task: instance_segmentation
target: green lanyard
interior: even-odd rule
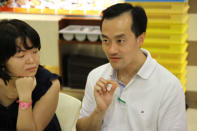
[[[116,99],[125,104],[126,104],[126,102],[119,97]]]

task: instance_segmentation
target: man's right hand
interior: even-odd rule
[[[118,85],[115,81],[111,80],[107,80],[103,78],[100,78],[96,83],[95,87],[94,88],[94,93],[97,106],[97,110],[102,111],[100,112],[105,112],[109,106],[111,104],[113,95],[115,90],[118,86]],[[111,84],[111,88],[110,86],[111,89],[107,88],[110,83]]]

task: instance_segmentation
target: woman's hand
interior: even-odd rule
[[[34,89],[36,85],[36,78],[34,77],[24,77],[20,78],[17,78],[15,82],[16,88],[19,96],[19,100],[22,101],[26,101],[31,100],[31,96]]]

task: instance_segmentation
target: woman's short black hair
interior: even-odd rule
[[[146,32],[147,22],[147,17],[145,12],[143,8],[138,6],[132,6],[131,4],[127,3],[120,3],[113,5],[104,10],[102,13],[103,16],[102,17],[100,25],[101,31],[102,29],[102,24],[105,18],[106,19],[111,19],[117,17],[126,12],[130,12],[132,21],[134,23],[131,26],[131,31],[134,32],[135,36],[137,37],[143,33],[144,32]]]
[[[13,20],[4,20],[0,21],[0,78],[4,80],[5,84],[6,83],[10,80],[11,77],[8,74],[8,72],[5,65],[9,58],[15,55],[17,51],[18,46],[16,45],[16,41],[19,37],[22,41],[22,46],[26,49],[38,48],[40,51],[41,46],[40,42],[40,38],[37,32],[29,25],[23,21],[15,19],[11,19]],[[27,37],[31,41],[32,45],[33,46],[29,47],[26,41]]]

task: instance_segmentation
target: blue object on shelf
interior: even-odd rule
[[[125,0],[125,2],[145,2],[143,1],[150,2],[186,2],[188,0]]]

